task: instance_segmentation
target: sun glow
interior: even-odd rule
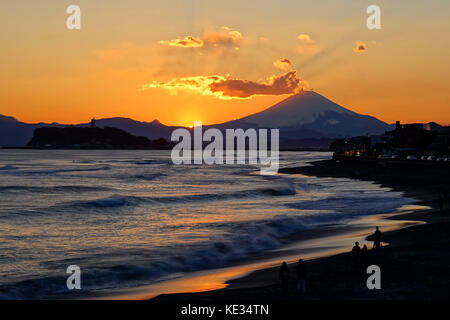
[[[0,11],[0,18],[8,27],[0,30],[5,55],[0,58],[0,114],[14,117],[20,121],[32,123],[84,123],[94,116],[99,119],[121,116],[141,121],[157,119],[166,125],[189,127],[198,115],[207,125],[225,122],[259,112],[308,87],[308,80],[316,91],[352,111],[373,116],[390,123],[400,120],[404,122],[450,122],[448,87],[450,83],[449,66],[450,45],[444,40],[450,37],[450,20],[444,17],[450,8],[450,2],[446,1],[434,14],[425,16],[423,24],[409,24],[411,16],[399,6],[390,7],[390,17],[395,16],[399,23],[376,31],[368,31],[365,24],[365,8],[358,14],[351,0],[343,0],[353,9],[332,11],[329,23],[323,24],[320,4],[311,4],[311,10],[302,10],[302,2],[282,0],[275,6],[269,4],[259,5],[257,15],[251,0],[237,10],[234,2],[197,1],[197,5],[186,5],[191,10],[187,14],[178,1],[130,1],[123,16],[124,5],[119,1],[110,1],[107,15],[94,1],[83,1],[82,12],[89,12],[89,28],[99,32],[69,31],[64,24],[65,13],[47,1],[38,6],[23,6],[21,1],[3,0],[8,9]],[[417,15],[431,9],[428,3],[418,1],[412,10]],[[113,26],[121,17],[120,32],[109,32],[107,26]],[[26,18],[32,15],[45,16],[47,21]],[[417,86],[420,81],[420,90],[410,91]],[[284,14],[273,14],[281,9]],[[408,33],[403,29],[408,24]],[[418,34],[428,35],[418,38]]]

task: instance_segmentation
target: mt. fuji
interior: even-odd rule
[[[312,91],[305,91],[294,95],[263,111],[243,118],[225,123],[219,126],[229,128],[239,127],[244,128],[254,127],[261,128],[280,128],[280,138],[290,139],[313,138],[335,138],[371,134],[379,134],[390,129],[389,125],[371,116],[362,115],[347,109]]]
[[[280,128],[280,147],[285,148],[312,147],[327,147],[332,139],[352,136],[380,134],[391,129],[390,125],[371,116],[359,114],[349,110],[312,91],[305,91],[288,98],[261,112],[235,120],[219,124],[205,126],[205,129],[213,127],[222,130],[229,128],[235,129],[240,128],[244,129],[253,128],[257,129],[266,128]],[[167,126],[156,120],[152,122],[143,122],[121,117],[98,119],[95,124],[99,127],[110,126],[124,130],[134,135],[144,136],[150,139],[156,139],[163,138],[170,142],[171,132],[179,126]],[[45,126],[65,126],[62,124],[55,123],[49,124],[42,123],[30,124],[21,122],[12,117],[0,116],[0,146],[10,146],[21,147],[26,145],[33,135],[34,129]],[[74,125],[77,126],[89,126],[89,123]]]

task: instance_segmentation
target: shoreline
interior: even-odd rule
[[[384,292],[369,291],[365,287],[366,275],[362,272],[355,276],[352,269],[350,251],[354,242],[358,241],[362,244],[367,244],[370,250],[373,244],[369,239],[372,232],[342,238],[348,244],[345,249],[313,257],[302,255],[312,275],[308,277],[308,288],[314,287],[305,294],[298,294],[295,290],[295,279],[291,279],[289,293],[283,292],[279,281],[277,277],[280,264],[283,260],[279,260],[278,264],[256,269],[251,272],[240,277],[228,279],[226,287],[206,291],[162,294],[153,298],[153,301],[209,301],[250,300],[254,301],[315,300],[394,299],[402,297],[394,293],[383,297]],[[393,221],[389,229],[386,224],[379,226],[383,231],[383,247],[378,254],[392,254],[396,256],[398,247],[405,251],[406,244],[411,236],[417,233],[410,231],[429,224],[423,218],[427,215],[434,216],[438,212],[427,210],[419,210],[414,212],[391,214],[368,217],[381,219],[370,219],[377,224],[384,219]],[[440,299],[450,297],[446,286],[437,290]],[[383,257],[371,257],[372,263],[379,264],[382,270],[385,271]],[[295,260],[287,260],[291,274],[295,274]],[[425,299],[430,298],[431,296],[419,295],[412,298]],[[409,267],[409,262],[396,268]],[[446,220],[450,216],[450,212],[446,211]],[[337,272],[339,276],[332,274]]]
[[[279,173],[291,175],[300,175],[313,176],[321,178],[347,178],[366,181],[372,181],[384,187],[390,188],[394,191],[404,192],[404,196],[419,199],[418,204],[437,204],[440,193],[445,193],[450,194],[450,188],[448,184],[450,180],[450,166],[422,166],[418,167],[414,164],[404,165],[406,164],[388,163],[384,161],[376,161],[366,162],[354,160],[343,161],[327,160],[311,162],[309,166],[284,168],[279,168]]]
[[[332,226],[320,229],[302,231],[285,237],[285,245],[279,248],[259,253],[245,259],[216,268],[197,271],[175,278],[133,288],[98,292],[74,298],[89,299],[120,300],[126,299],[137,300],[144,300],[149,299],[162,300],[184,297],[191,300],[191,295],[207,295],[211,293],[239,289],[247,290],[263,285],[271,285],[275,277],[267,276],[266,279],[259,277],[255,283],[251,275],[269,270],[277,269],[280,263],[285,260],[292,263],[301,256],[307,261],[321,259],[343,253],[348,251],[348,244],[357,241],[362,241],[373,232],[372,227],[375,223],[385,230],[396,230],[416,224],[420,222],[407,219],[395,220],[390,218],[397,215],[404,216],[406,212],[420,212],[424,209],[413,209],[402,212],[369,215],[355,220],[344,226]]]
[[[394,230],[386,230],[381,226],[383,233],[382,241],[390,243],[378,252],[371,252],[371,263],[378,264],[383,272],[383,290],[370,291],[365,286],[366,274],[362,273],[355,275],[349,266],[351,248],[353,243],[348,239],[347,252],[321,257],[307,261],[308,269],[318,271],[310,275],[308,281],[310,289],[306,295],[297,294],[293,288],[288,294],[282,291],[277,276],[279,265],[256,270],[249,274],[227,281],[228,286],[221,289],[197,293],[164,294],[157,297],[153,301],[190,300],[285,300],[311,299],[315,300],[398,299],[441,299],[450,298],[448,287],[450,283],[450,275],[446,275],[450,267],[450,210],[437,211],[436,206],[441,192],[447,192],[447,184],[449,180],[449,174],[432,167],[419,172],[413,167],[400,168],[396,167],[385,167],[382,163],[362,164],[336,162],[331,160],[313,162],[310,166],[280,169],[280,173],[324,177],[340,177],[371,181],[394,190],[403,192],[405,196],[418,199],[416,204],[429,206],[432,210],[420,210],[401,214],[381,215],[388,219],[399,223]],[[371,236],[364,236],[364,241],[371,241]],[[288,265],[292,273],[295,267],[292,263]],[[403,220],[411,224],[400,225]],[[272,279],[266,284],[263,279]],[[374,222],[374,226],[379,224],[379,220]],[[294,287],[295,283],[289,284]]]
[[[378,224],[383,232],[382,241],[391,243],[382,250],[386,257],[377,257],[381,264],[397,255],[399,251],[413,251],[422,244],[420,238],[430,238],[429,225],[435,232],[430,236],[450,234],[450,214],[443,214],[429,209],[436,206],[436,190],[447,184],[447,176],[426,173],[418,174],[409,170],[396,170],[394,173],[385,168],[371,167],[337,163],[331,160],[313,162],[311,166],[280,169],[280,173],[325,177],[341,177],[372,181],[395,191],[402,191],[405,196],[417,199],[416,205],[430,207],[400,212],[365,216],[343,227],[305,231],[289,236],[289,243],[279,249],[262,253],[239,262],[214,269],[194,272],[176,279],[162,281],[154,284],[102,293],[98,292],[82,299],[151,299],[155,301],[188,300],[217,300],[256,299],[260,300],[309,299],[381,299],[386,298],[376,293],[367,296],[367,288],[362,292],[348,292],[349,288],[340,288],[333,279],[342,278],[342,283],[354,283],[355,280],[348,268],[349,252],[354,242],[368,243],[371,248],[370,235]],[[311,281],[315,287],[331,286],[336,288],[320,293],[316,291],[304,296],[293,293],[283,295],[277,276],[278,269],[281,261],[296,262],[300,256],[314,269],[328,269],[337,267],[341,274],[328,278],[321,275],[319,283],[313,276]],[[415,256],[407,264],[396,262],[392,265],[408,269],[411,264],[420,261],[419,253],[415,251]],[[436,255],[443,253],[446,257],[443,262],[446,268],[450,268],[450,251],[444,247]],[[399,299],[408,296],[408,289],[403,289],[406,293],[391,293],[390,298]],[[450,243],[449,236],[445,236],[434,244],[441,247],[445,243]],[[434,283],[435,292],[447,298],[450,294],[442,295],[443,289]],[[427,298],[434,295],[412,294],[413,298]],[[328,270],[324,273],[333,274],[334,270]],[[424,184],[427,179],[432,183]],[[425,247],[433,246],[428,242]],[[295,270],[290,263],[290,269]],[[408,284],[412,279],[406,279]],[[412,236],[418,234],[416,238]]]

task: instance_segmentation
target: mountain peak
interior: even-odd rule
[[[3,115],[0,114],[0,121],[5,123],[7,122],[12,123],[14,123],[18,122],[15,118],[11,116],[7,116]]]
[[[369,134],[379,134],[390,129],[389,125],[373,117],[358,114],[335,103],[323,96],[313,91],[304,91],[298,94],[294,95],[261,112],[239,119],[216,125],[211,125],[207,127],[232,128],[280,128],[280,139],[327,138],[348,137]],[[152,140],[162,138],[170,140],[171,135],[176,126],[167,126],[155,119],[151,122],[142,122],[122,117],[98,119],[96,123],[99,128],[107,126],[121,129],[135,136],[144,136]],[[29,124],[20,122],[11,117],[0,116],[0,146],[24,146],[30,141],[34,129],[49,125],[42,123]],[[85,123],[72,126],[89,126]],[[65,126],[55,124],[51,126]]]
[[[262,127],[292,127],[311,123],[321,116],[323,116],[328,112],[332,112],[340,114],[354,115],[357,114],[335,103],[321,95],[313,91],[303,91],[298,94],[292,96],[259,113],[240,119],[246,122],[256,124]]]

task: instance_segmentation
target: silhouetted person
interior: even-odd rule
[[[363,247],[360,252],[361,262],[364,267],[367,267],[369,264],[369,251],[366,244],[365,243]]]
[[[355,242],[355,244],[353,248],[352,249],[352,257],[353,265],[354,269],[357,269],[359,265],[360,261],[361,248],[359,246],[359,242]]]
[[[298,263],[296,267],[297,275],[297,291],[305,293],[306,291],[306,285],[307,271],[307,267],[303,260],[304,259],[299,259]]]
[[[287,292],[288,291],[288,287],[290,275],[289,274],[290,272],[286,263],[287,262],[283,262],[281,267],[279,271],[279,278],[280,278],[283,291]]]
[[[373,249],[374,248],[379,249],[381,246],[381,231],[380,231],[378,226],[377,225],[376,230],[373,235],[374,241]]]

